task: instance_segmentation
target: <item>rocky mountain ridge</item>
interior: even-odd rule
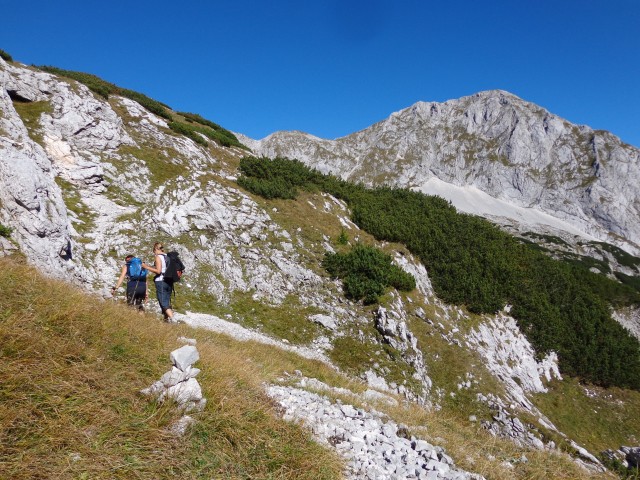
[[[459,307],[444,304],[434,295],[426,268],[401,246],[379,244],[394,257],[394,262],[415,277],[418,288],[409,295],[390,291],[381,307],[374,310],[344,299],[339,282],[329,279],[319,265],[325,251],[334,251],[333,237],[343,229],[352,241],[375,241],[351,222],[346,204],[328,195],[312,195],[294,205],[267,203],[246,193],[235,184],[239,159],[248,152],[238,147],[227,148],[213,143],[204,146],[169,129],[168,122],[131,99],[115,95],[104,100],[81,83],[0,59],[0,223],[13,229],[14,245],[2,238],[4,250],[18,248],[35,265],[50,275],[67,278],[108,297],[125,254],[132,252],[144,257],[155,240],[162,239],[180,252],[189,268],[181,290],[185,322],[198,326],[223,325],[220,317],[314,353],[367,382],[370,387],[438,410],[451,399],[467,398],[494,413],[485,417],[488,430],[539,449],[556,447],[539,432],[543,430],[567,438],[531,400],[533,394],[547,392],[550,380],[561,378],[553,354],[540,360],[507,312],[476,318]],[[359,134],[361,139],[375,138],[379,149],[367,158],[374,163],[329,165],[325,157],[315,157],[315,167],[372,183],[393,177],[396,164],[383,161],[383,155],[393,150],[397,127]],[[441,382],[433,382],[434,372],[454,368],[425,345],[473,359]],[[623,216],[616,217],[616,229],[633,245],[636,233]],[[605,228],[583,210],[566,207],[567,217]],[[422,169],[409,164],[399,169],[399,178],[418,182]],[[607,207],[612,218],[623,207],[637,212],[637,196],[628,204]],[[352,160],[350,147],[343,145],[344,153],[327,144],[326,151]],[[266,144],[240,138],[257,153],[267,153]],[[456,165],[465,159],[458,156],[441,169],[455,176]],[[309,156],[299,159],[311,162],[319,147],[299,144],[298,149],[311,148]],[[538,188],[526,181],[516,190],[529,195]],[[428,118],[432,109],[424,105],[410,115]],[[406,142],[403,159],[417,155],[415,146]],[[493,161],[492,166],[505,183],[510,177]],[[581,458],[600,469],[598,460],[584,452]],[[525,415],[538,423],[530,429],[518,417]],[[346,352],[363,349],[355,362]],[[489,387],[478,379],[490,379],[499,387]],[[610,180],[593,187],[598,193]],[[571,153],[566,154],[567,163],[575,160]],[[551,130],[561,128],[550,119]]]
[[[537,106],[504,91],[493,90],[442,103],[419,102],[366,129],[335,140],[325,140],[300,132],[277,132],[261,140],[242,139],[257,154],[269,157],[280,156],[297,159],[323,172],[370,185],[386,184],[414,189],[443,196],[464,210],[496,217],[504,223],[522,223],[523,231],[541,225],[587,238],[608,241],[637,254],[640,241],[640,207],[638,187],[640,176],[640,149],[623,143],[613,134],[573,124]]]

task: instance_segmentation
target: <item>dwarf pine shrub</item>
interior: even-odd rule
[[[1,49],[0,50],[0,57],[7,62],[13,62],[13,59],[11,55],[7,52]]]
[[[236,136],[233,133],[217,124],[205,118],[198,114],[186,112],[176,112],[187,120],[187,122],[199,124],[201,132],[219,144],[227,147],[234,146],[246,149],[248,148],[240,143]],[[209,127],[207,128],[201,128],[203,127]]]
[[[355,301],[363,300],[364,304],[371,304],[376,303],[387,287],[393,287],[402,291],[412,291],[416,286],[414,277],[397,266],[393,264],[391,256],[374,247],[358,244],[345,254],[335,253],[327,253],[324,258],[322,264],[331,276],[343,280],[345,296]]]
[[[152,113],[169,120],[172,119],[168,106],[149,97],[141,93],[131,90],[122,88],[112,83],[106,81],[95,75],[81,72],[66,70],[52,66],[39,66],[38,68],[43,71],[75,80],[85,85],[92,91],[107,100],[111,94],[118,95],[136,101],[146,109]]]

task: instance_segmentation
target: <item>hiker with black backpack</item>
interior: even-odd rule
[[[139,258],[128,254],[125,258],[125,264],[122,266],[121,273],[116,285],[112,289],[112,295],[114,295],[126,277],[127,278],[126,293],[127,303],[138,308],[140,312],[144,311],[144,303],[148,301],[147,282],[147,270],[143,268],[142,262]]]
[[[156,288],[157,298],[165,320],[169,322],[173,322],[173,310],[171,304],[171,295],[174,290],[174,283],[179,281],[184,270],[184,266],[180,260],[176,252],[170,252],[166,255],[162,243],[156,242],[153,247],[153,251],[155,258],[154,265],[152,266],[143,263],[142,267],[155,274],[154,281]]]

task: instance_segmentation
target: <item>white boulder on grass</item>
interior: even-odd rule
[[[171,352],[170,358],[174,366],[184,372],[194,363],[199,359],[199,354],[195,346],[190,345],[186,345],[182,347]]]

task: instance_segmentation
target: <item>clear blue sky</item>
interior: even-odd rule
[[[443,101],[490,89],[505,89],[575,123],[611,131],[627,142],[640,147],[640,0],[508,0],[485,1],[427,0],[230,1],[198,0],[171,2],[163,0],[60,1],[22,0],[3,7],[0,16],[0,46],[20,62],[90,72],[121,86],[140,91],[179,110],[199,113],[231,130],[259,139],[277,130],[301,130],[330,140],[360,130],[418,101]]]

